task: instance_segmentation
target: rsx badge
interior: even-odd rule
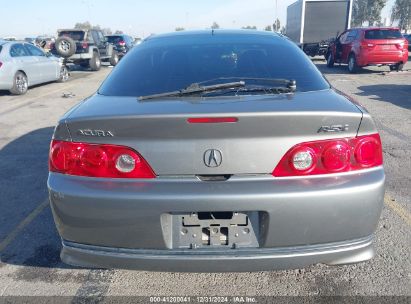
[[[349,129],[349,125],[347,124],[343,125],[337,125],[323,126],[322,125],[318,131],[318,133],[325,132],[341,132],[348,131]]]

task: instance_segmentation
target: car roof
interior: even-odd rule
[[[155,35],[150,36],[144,40],[151,40],[163,38],[192,38],[211,37],[216,35],[220,36],[225,35],[228,39],[241,36],[245,38],[268,37],[275,37],[284,39],[284,37],[274,32],[267,31],[251,30],[244,29],[238,30],[215,29],[217,30],[208,29],[210,30],[187,30]]]

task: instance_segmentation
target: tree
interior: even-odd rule
[[[124,32],[120,30],[117,30],[113,33],[116,34],[124,34]]]
[[[277,18],[273,24],[273,31],[277,32],[280,31],[281,27],[281,24],[279,19]]]
[[[401,29],[406,31],[411,30],[411,1],[409,0],[396,0],[392,9],[391,13],[391,17],[392,21],[397,21],[398,25]]]
[[[214,21],[211,27],[211,29],[218,29],[221,27]]]
[[[283,25],[280,30],[280,33],[284,35],[286,34],[286,29]]]
[[[112,34],[112,30],[109,28],[102,28],[101,31],[102,31],[104,35],[111,35]]]
[[[74,27],[75,29],[79,29],[88,30],[92,28],[92,26],[90,22],[86,21],[87,22],[80,22],[76,23]]]
[[[248,25],[244,27],[242,27],[242,29],[246,29],[257,30],[257,27],[256,26],[252,26]]]
[[[177,27],[176,26],[175,31],[183,31],[186,29],[182,27]]]
[[[80,22],[76,23],[74,27],[76,29],[89,30],[91,29],[100,30],[105,34],[103,35],[108,35],[112,34],[112,32],[110,28],[101,28],[100,25],[93,25],[88,21],[84,21],[86,22]]]
[[[272,31],[272,29],[271,25],[269,25],[265,27],[265,31]]]
[[[378,25],[381,21],[381,12],[384,7],[386,3],[386,0],[354,0],[353,4],[353,8],[352,25],[355,26],[362,26],[366,22],[368,22],[369,26]]]

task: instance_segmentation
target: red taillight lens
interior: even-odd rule
[[[368,49],[374,48],[375,44],[364,41],[362,42],[361,43],[361,48]]]
[[[277,177],[327,174],[339,172],[346,172],[383,165],[381,140],[378,134],[373,134],[354,138],[349,138],[308,142],[299,144],[290,149],[284,156],[274,170],[272,174]]]
[[[83,49],[87,49],[88,47],[88,42],[84,41],[84,43],[83,41],[81,45]]]
[[[3,64],[4,63],[0,62],[0,69],[1,67]]]
[[[121,46],[125,46],[126,45],[125,41],[120,41],[118,44]]]
[[[370,167],[382,164],[383,161],[382,156],[382,150],[380,138],[372,137],[365,137],[358,140],[356,145],[355,152],[355,159],[358,165],[362,167]]]
[[[324,168],[331,172],[336,172],[343,171],[350,163],[350,156],[351,150],[349,146],[344,142],[335,142],[326,147],[322,153],[322,158],[321,160]]]
[[[155,178],[155,174],[142,156],[130,148],[122,146],[70,142],[54,140],[51,143],[49,158],[49,171],[72,175],[95,177],[118,178]]]

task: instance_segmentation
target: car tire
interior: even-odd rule
[[[70,74],[68,69],[67,66],[63,65],[64,66],[61,66],[59,78],[57,81],[57,82],[61,83],[65,82],[69,80]]]
[[[354,53],[353,55],[352,53],[349,57],[348,64],[348,68],[349,72],[353,74],[358,72],[358,67]]]
[[[327,67],[331,68],[334,67],[335,59],[334,61],[334,56],[332,52],[328,52],[326,58],[327,63]]]
[[[27,75],[20,71],[17,71],[13,79],[13,86],[10,90],[10,93],[14,95],[23,95],[27,92],[28,88],[28,80]]]
[[[113,50],[112,55],[109,61],[110,65],[115,66],[118,64],[119,60],[119,56],[117,52],[115,50],[114,52]]]
[[[93,57],[90,59],[89,64],[90,68],[92,71],[96,71],[100,70],[101,66],[101,60],[99,54],[97,52],[93,52]]]
[[[76,43],[72,38],[68,37],[58,37],[55,43],[55,47],[54,47],[57,54],[65,58],[67,58],[71,56],[76,53]]]
[[[398,72],[403,71],[404,65],[405,64],[399,63],[398,64],[392,65],[389,66],[391,72],[392,71],[396,71]]]

